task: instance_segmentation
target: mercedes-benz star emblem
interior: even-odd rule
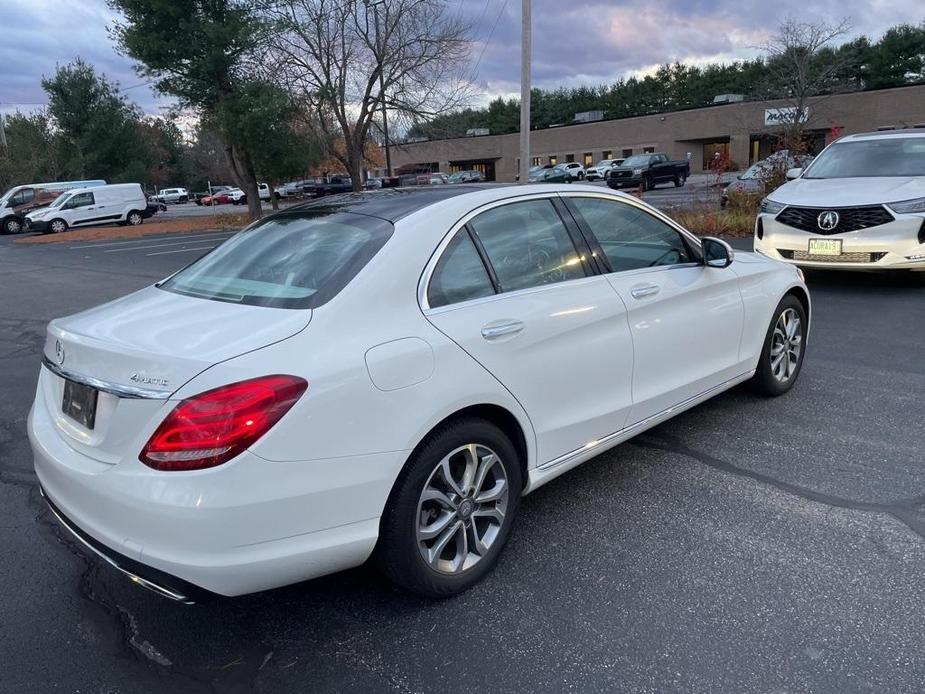
[[[65,360],[66,355],[63,346],[60,341],[61,340],[56,340],[55,347],[55,357],[58,364],[61,365]]]
[[[838,226],[840,217],[838,213],[834,211],[825,211],[818,215],[817,222],[818,226],[821,230],[830,231],[834,229]]]

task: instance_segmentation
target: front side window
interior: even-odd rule
[[[483,246],[503,292],[512,291],[585,277],[584,267],[564,224],[549,200],[534,200],[509,204],[484,212],[473,219],[470,225]]]
[[[493,295],[495,292],[489,276],[476,248],[466,230],[462,228],[450,243],[441,257],[433,273],[428,290],[428,304],[432,308],[461,302]]]
[[[624,203],[597,198],[569,198],[598,241],[611,267],[614,272],[694,262],[693,255],[679,232],[661,220],[641,209]]]
[[[160,284],[159,288],[177,293],[213,300],[280,308],[314,308],[328,301],[352,280],[387,241],[393,230],[392,223],[369,216],[334,212],[321,208],[313,212],[281,215],[259,223],[239,233],[199,260]]]

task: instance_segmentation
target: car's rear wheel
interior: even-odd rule
[[[805,352],[805,335],[808,324],[804,307],[794,295],[787,295],[781,300],[774,313],[766,337],[755,375],[752,380],[752,385],[757,392],[769,396],[777,396],[786,393],[794,384],[801,370]]]
[[[143,224],[143,217],[140,211],[130,211],[127,216],[126,221],[129,226],[135,226]]]
[[[508,538],[519,504],[522,485],[521,469],[517,452],[508,437],[494,425],[484,420],[466,418],[444,425],[431,434],[415,451],[395,485],[382,518],[377,558],[381,570],[397,584],[420,595],[435,598],[451,596],[468,589],[490,572]]]
[[[61,219],[54,219],[49,222],[48,226],[48,230],[52,233],[62,233],[66,231],[68,227],[66,222]]]
[[[686,176],[682,174],[677,174],[674,179],[674,183],[675,187],[684,187],[686,180]]]

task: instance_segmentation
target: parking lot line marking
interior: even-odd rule
[[[187,252],[201,250],[211,250],[217,246],[209,246],[193,248],[179,249],[167,251],[163,251],[145,254],[147,256],[154,256],[168,254]]]
[[[176,233],[164,236],[142,237],[130,240],[99,243],[88,242],[80,245],[67,247],[70,249],[75,249],[79,250],[84,249],[116,245],[136,244],[140,242],[145,243],[149,243],[153,241],[166,240],[176,236]],[[207,237],[212,238],[216,238],[237,233],[237,229],[225,232],[207,232],[199,234],[189,234],[183,235],[188,239],[195,241],[202,240]]]
[[[184,241],[173,241],[162,243],[139,246],[133,246],[121,248],[109,249],[104,250],[103,252],[107,253],[133,251],[154,248],[159,248],[180,245],[199,243],[206,241],[210,242],[224,240],[220,238],[209,238],[207,239],[188,239]]]

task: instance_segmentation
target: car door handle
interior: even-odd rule
[[[637,299],[641,299],[648,296],[656,295],[660,290],[659,286],[652,284],[645,285],[638,285],[632,288],[631,291],[632,296]]]
[[[518,320],[504,320],[490,323],[482,327],[481,332],[484,339],[491,340],[506,336],[513,335],[520,333],[525,327],[523,322]]]

